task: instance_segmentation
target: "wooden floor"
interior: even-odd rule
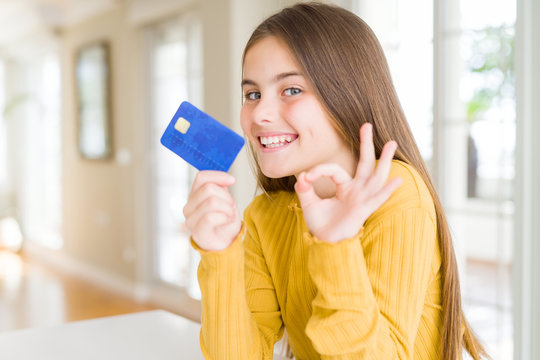
[[[157,308],[149,304],[141,304],[109,292],[93,285],[29,260],[22,255],[0,250],[0,332],[33,327],[51,326],[73,321],[123,314],[153,309]]]

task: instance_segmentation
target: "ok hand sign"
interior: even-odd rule
[[[402,178],[394,178],[387,182],[392,160],[397,146],[396,142],[390,141],[384,145],[377,167],[372,136],[372,124],[366,123],[360,129],[360,158],[354,177],[350,176],[342,167],[336,164],[322,164],[300,174],[295,185],[295,189],[300,201],[306,224],[312,235],[323,241],[336,242],[356,235],[370,215],[382,205],[402,182]],[[313,182],[322,177],[328,177],[336,184],[336,194],[330,198],[322,199],[315,193]]]

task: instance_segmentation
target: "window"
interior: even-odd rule
[[[416,0],[412,2],[389,0],[378,2],[358,0],[353,8],[373,28],[385,51],[400,100],[422,154],[430,169],[447,213],[459,263],[462,292],[466,315],[494,359],[511,359],[513,346],[511,277],[514,219],[512,182],[514,177],[515,113],[513,54],[514,25],[516,9],[515,0],[468,0],[437,2],[430,0]]]
[[[466,120],[470,124],[468,140],[468,170],[467,195],[471,198],[498,200],[512,200],[512,181],[514,177],[515,119],[515,101],[513,57],[515,10],[515,1],[500,1],[495,7],[492,2],[476,1],[471,2],[461,1],[462,17],[461,49],[463,68],[460,87],[460,96],[466,107]]]
[[[6,127],[4,122],[5,120],[3,116],[5,109],[5,96],[6,98],[4,87],[5,89],[5,71],[4,64],[0,59],[0,199],[3,199],[3,194],[4,190],[7,186],[7,146]],[[6,204],[0,203],[0,217],[5,209]]]
[[[483,0],[462,1],[447,4],[445,11],[438,12],[438,20],[442,25],[438,40],[441,46],[439,56],[449,59],[440,63],[438,69],[438,78],[446,81],[436,85],[438,98],[442,104],[436,120],[441,129],[435,139],[442,145],[440,155],[441,169],[446,182],[441,188],[460,263],[464,308],[471,324],[484,342],[494,359],[511,359],[513,351],[512,286],[511,279],[514,215],[512,182],[514,177],[515,117],[514,77],[513,72],[513,45],[516,2],[512,0],[487,1]]]
[[[21,104],[21,130],[24,135],[21,139],[24,151],[21,167],[23,181],[19,185],[22,189],[19,206],[23,218],[24,230],[28,239],[42,246],[54,249],[60,249],[63,245],[61,234],[61,138],[60,95],[60,68],[58,56],[51,54],[29,64],[21,64],[21,81],[24,85],[27,100]]]
[[[375,33],[381,43],[388,61],[394,84],[407,119],[424,160],[429,164],[433,155],[433,130],[432,126],[433,120],[432,106],[433,100],[433,5],[431,0],[416,0],[413,7],[409,2],[391,0],[379,2],[358,1],[356,11],[361,18],[365,20]],[[414,84],[414,88],[411,92],[411,84]]]
[[[196,279],[196,267],[199,261],[198,254],[190,247],[189,234],[184,224],[182,209],[186,202],[194,175],[194,169],[160,144],[159,138],[182,101],[187,100],[202,108],[202,82],[201,25],[194,16],[184,16],[158,25],[149,29],[151,47],[150,51],[152,118],[153,185],[154,213],[153,238],[155,242],[154,268],[157,280],[186,289],[191,297],[200,298],[199,289]]]

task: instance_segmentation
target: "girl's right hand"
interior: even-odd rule
[[[209,251],[217,251],[222,250],[228,247],[238,235],[241,229],[241,222],[235,202],[228,190],[227,187],[235,183],[235,178],[226,172],[206,170],[208,171],[199,171],[195,179],[189,196],[188,201],[183,210],[184,215],[186,219],[186,226],[190,230],[193,240],[201,249]]]

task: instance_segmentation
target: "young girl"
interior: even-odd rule
[[[398,101],[381,47],[369,27],[352,13],[337,7],[314,3],[304,3],[285,9],[264,21],[253,33],[244,51],[242,88],[244,96],[240,122],[249,142],[263,194],[253,200],[241,221],[234,201],[227,189],[236,179],[224,172],[202,171],[197,175],[184,212],[194,247],[200,251],[199,281],[202,293],[201,349],[209,359],[272,359],[274,346],[286,328],[291,349],[297,359],[460,359],[463,347],[477,360],[484,352],[465,321],[461,307],[458,273],[449,231],[443,210]]]

